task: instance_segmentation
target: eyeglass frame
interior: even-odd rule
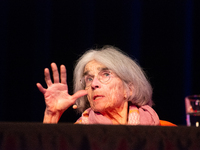
[[[99,81],[104,84],[110,81],[110,80],[113,76],[113,72],[109,69],[107,68],[103,68],[98,72],[97,76],[96,76]],[[85,87],[83,88],[89,88],[94,80],[95,76],[93,75],[89,75],[87,71],[85,74],[84,72],[82,79],[80,80],[81,84]],[[109,72],[109,79],[104,82],[101,80],[100,75],[100,74],[104,72],[107,73]],[[92,77],[92,80],[90,84],[86,86],[85,76],[86,77],[87,76]]]

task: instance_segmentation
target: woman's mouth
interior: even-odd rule
[[[93,98],[93,100],[98,100],[104,97],[103,95],[95,95]]]

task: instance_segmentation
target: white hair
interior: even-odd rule
[[[82,79],[83,75],[84,69],[87,63],[93,60],[95,60],[100,63],[104,65],[109,69],[113,71],[123,82],[127,91],[128,96],[127,97],[127,101],[131,101],[134,105],[138,106],[147,105],[145,104],[152,106],[152,88],[144,72],[137,63],[126,54],[119,49],[115,47],[111,46],[104,46],[103,48],[99,49],[92,49],[87,51],[78,59],[74,72],[74,92],[85,89],[84,88],[80,81]],[[90,107],[87,97],[87,95],[76,100],[77,109],[79,112],[83,112],[86,109]]]

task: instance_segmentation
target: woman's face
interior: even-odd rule
[[[124,103],[125,101],[126,93],[124,85],[122,81],[116,74],[112,73],[109,81],[103,83],[98,80],[97,76],[101,70],[107,70],[106,66],[103,65],[95,60],[91,60],[85,67],[84,70],[84,74],[89,75],[92,77],[93,77],[93,79],[90,86],[86,87],[86,89],[88,92],[87,98],[88,98],[91,108],[96,112],[104,113],[107,111],[112,111],[116,110],[121,107]]]

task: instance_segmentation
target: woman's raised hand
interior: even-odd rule
[[[51,66],[53,74],[53,77],[54,83],[52,83],[49,70],[50,69],[46,68],[44,70],[45,79],[47,86],[46,90],[40,83],[36,83],[38,88],[44,95],[46,106],[45,112],[44,114],[44,118],[43,122],[46,123],[57,123],[59,120],[64,111],[74,104],[77,98],[81,97],[87,94],[87,92],[86,90],[82,90],[75,93],[76,94],[70,95],[68,93],[68,87],[66,82],[67,78],[66,69],[64,65],[61,65],[60,68],[60,78],[59,76],[58,69],[55,63],[52,63]]]

